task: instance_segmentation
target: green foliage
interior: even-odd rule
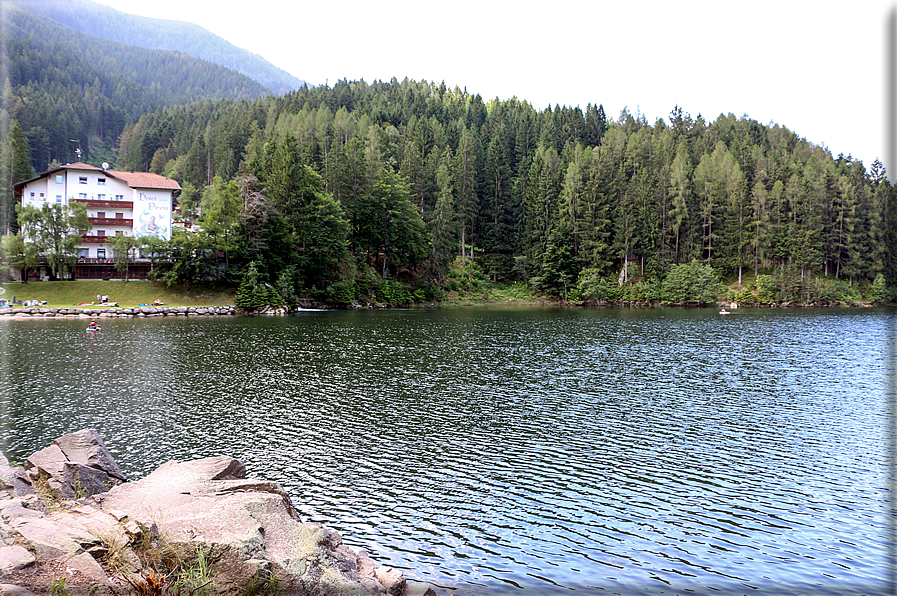
[[[213,247],[212,239],[207,235],[201,232],[196,233],[175,229],[171,238],[162,249],[165,256],[164,266],[151,271],[150,277],[162,281],[169,287],[180,285],[186,286],[214,282],[220,279],[222,272],[219,267],[217,255]]]
[[[336,282],[327,286],[324,296],[324,302],[331,304],[346,305],[357,301],[357,288],[355,284],[350,282],[343,281]]]
[[[71,592],[66,588],[66,582],[65,578],[60,578],[52,582],[50,592],[51,596],[73,596]]]
[[[355,223],[357,244],[371,258],[380,259],[382,276],[385,280],[390,272],[403,268],[419,265],[426,256],[429,249],[425,226],[418,211],[410,200],[410,190],[407,181],[392,171],[385,169],[379,172],[375,180],[372,196],[360,198],[358,216]]]
[[[673,269],[697,260],[729,275],[753,268],[757,286],[729,296],[741,302],[850,301],[881,272],[886,286],[897,286],[897,194],[878,161],[868,170],[858,161],[829,153],[784,128],[726,114],[709,123],[675,107],[668,124],[660,119],[653,124],[624,110],[616,121],[607,121],[600,106],[537,109],[517,99],[484,101],[477,95],[424,81],[348,81],[250,101],[205,101],[170,107],[145,101],[124,83],[119,97],[104,104],[99,90],[120,80],[72,58],[73,70],[56,95],[13,64],[13,106],[32,154],[52,158],[50,135],[40,120],[59,106],[58,129],[61,139],[83,138],[86,146],[110,146],[109,130],[121,130],[118,162],[125,168],[161,170],[181,181],[183,218],[194,217],[198,197],[225,199],[220,209],[207,200],[203,210],[204,232],[171,240],[155,275],[172,283],[229,282],[253,260],[266,263],[259,272],[289,304],[301,293],[346,298],[354,279],[356,300],[376,296],[379,282],[367,278],[372,268],[380,279],[400,279],[410,287],[439,286],[450,292],[485,292],[489,287],[524,279],[531,289],[551,296],[614,300],[692,300],[694,288],[677,287],[683,274]],[[29,72],[48,73],[69,50],[43,54],[27,44],[48,44],[13,35]],[[95,119],[88,97],[109,108],[107,123]],[[613,272],[629,262],[627,285],[620,286]],[[457,275],[452,264],[460,256],[460,265],[476,267],[476,273]],[[289,268],[293,294],[277,283]],[[698,293],[704,301],[717,290]],[[657,281],[672,276],[668,287]]]
[[[65,205],[57,203],[44,203],[40,209],[27,205],[19,209],[18,219],[24,235],[38,253],[46,259],[53,276],[66,277],[73,270],[78,257],[78,246],[82,240],[79,230],[88,230],[92,227],[88,219],[86,207],[83,203],[73,201]]]
[[[262,570],[249,577],[241,593],[246,596],[278,596],[280,589],[279,581],[273,572]]]
[[[588,268],[581,271],[576,284],[577,298],[584,300],[592,300],[597,301],[608,300],[613,286],[617,285],[601,275],[599,270],[594,268]]]
[[[777,299],[777,293],[775,280],[772,275],[758,275],[755,283],[756,291],[756,300],[762,304],[767,304],[775,302]]]
[[[866,298],[869,302],[876,303],[885,303],[890,302],[893,298],[888,290],[885,278],[883,274],[879,273],[875,279],[867,294]]]
[[[269,306],[278,307],[289,304],[277,290],[269,284],[262,282],[257,263],[253,260],[249,265],[236,292],[235,301],[237,306],[244,311],[250,312],[262,309]],[[290,288],[289,273],[285,271],[286,279],[282,273],[279,285]]]
[[[710,266],[697,260],[687,264],[674,265],[663,282],[662,293],[665,301],[673,303],[682,304],[689,302],[706,303],[715,301],[718,297],[720,288],[716,274]]]
[[[196,547],[189,561],[184,561],[177,571],[174,582],[175,586],[184,590],[193,596],[208,596],[217,592],[211,584],[211,567],[213,559],[212,547]]]
[[[412,294],[406,286],[397,280],[391,279],[380,279],[375,290],[375,295],[378,302],[383,304],[392,305],[408,304],[414,301]]]
[[[109,238],[106,242],[111,247],[113,255],[116,270],[125,274],[126,282],[128,278],[129,265],[134,256],[135,251],[141,244],[140,239],[132,236],[118,235]]]
[[[467,264],[463,264],[462,259],[457,257],[447,275],[444,286],[444,290],[451,292],[466,293],[483,293],[493,285],[484,272],[480,269],[478,260],[468,261]]]
[[[281,300],[282,304],[290,308],[295,308],[298,304],[299,300],[295,290],[296,286],[295,276],[296,278],[295,268],[291,267],[281,271],[278,277],[274,287]]]

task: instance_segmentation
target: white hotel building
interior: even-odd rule
[[[42,174],[35,178],[15,185],[15,197],[20,198],[23,206],[30,205],[39,209],[47,202],[66,205],[71,201],[85,203],[92,229],[82,235],[82,242],[79,247],[79,263],[75,273],[76,278],[108,278],[113,276],[113,253],[107,242],[108,238],[119,235],[139,237],[156,236],[167,240],[171,238],[173,195],[181,189],[176,181],[154,173],[128,172],[104,169],[80,162],[66,165]],[[134,271],[139,278],[139,269]]]

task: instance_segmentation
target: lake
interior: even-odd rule
[[[885,594],[894,588],[894,462],[889,452],[895,390],[887,367],[892,366],[896,309],[740,310],[723,317],[714,309],[523,309],[499,308],[305,312],[285,317],[104,319],[95,338],[85,332],[85,320],[0,320],[0,450],[19,461],[60,435],[83,428],[97,428],[128,478],[141,478],[163,462],[226,454],[244,460],[251,476],[280,482],[304,518],[338,530],[349,545],[367,549],[378,563],[402,569],[409,578],[434,583],[443,594]]]

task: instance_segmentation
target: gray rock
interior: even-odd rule
[[[370,577],[375,577],[375,563],[364,549],[358,551],[356,558],[357,570],[360,575]]]
[[[330,548],[338,540],[327,531],[301,523],[285,492],[275,484],[245,480],[245,465],[232,458],[221,456],[182,463],[168,461],[142,480],[116,486],[107,493],[93,497],[105,511],[118,510],[126,513],[129,520],[148,526],[155,522],[160,533],[175,543],[207,544],[244,562],[250,560],[266,560],[304,584],[324,585],[323,593],[336,594],[358,592],[362,586],[339,570],[338,557]]]
[[[34,493],[33,489],[24,468],[19,466],[11,467],[4,456],[0,453],[0,491],[8,492],[16,496],[23,496]]]
[[[422,582],[407,582],[406,584],[405,591],[403,596],[437,596],[437,594],[430,584]]]
[[[116,544],[121,545],[131,573],[140,569],[141,561],[129,548],[164,536],[166,543],[190,549],[204,548],[215,552],[219,586],[234,585],[260,570],[280,578],[283,593],[332,595],[355,594],[366,596],[401,595],[408,585],[402,572],[388,568],[378,569],[365,551],[354,552],[338,533],[302,521],[286,492],[275,482],[247,479],[245,465],[233,458],[221,456],[183,463],[168,462],[140,481],[119,484],[75,503],[62,504],[48,511],[43,501],[34,495],[14,497],[9,481],[17,481],[4,457],[0,462],[0,474],[6,488],[0,488],[0,564],[12,569],[21,564],[43,570],[42,561],[53,560],[57,568],[111,588],[112,584],[94,557],[101,558]],[[75,487],[90,493],[121,481],[122,473],[94,431],[82,431],[57,439],[53,445],[32,455],[26,463],[28,476],[65,495]],[[39,561],[27,558],[18,543],[23,539]],[[432,596],[425,588],[419,595]]]
[[[63,472],[63,464],[67,459],[65,455],[57,445],[53,444],[36,452],[27,458],[25,462],[25,469],[30,472],[36,469],[43,469],[47,471],[52,475],[62,476]]]
[[[36,596],[33,592],[15,585],[9,584],[0,584],[0,596]]]
[[[51,559],[72,556],[78,553],[82,548],[55,523],[45,518],[32,518],[15,518],[10,520],[10,525],[29,542],[37,554]]]
[[[15,485],[15,470],[10,465],[6,457],[0,452],[0,489],[14,489]]]
[[[43,517],[43,513],[41,511],[28,508],[23,501],[17,500],[12,500],[10,501],[6,501],[0,504],[0,515],[4,520],[8,521],[14,518]]]
[[[124,481],[124,476],[99,436],[95,431],[88,429],[65,435],[55,440],[53,444],[33,454],[26,459],[25,466],[31,484],[45,481],[47,486],[53,497],[64,499],[78,498],[106,491],[113,486]]]
[[[400,571],[389,567],[381,567],[376,570],[376,578],[384,587],[387,593],[393,596],[402,596],[405,590],[406,584],[406,579]]]
[[[93,429],[85,429],[80,431],[65,435],[53,441],[54,445],[58,446],[69,461],[76,462],[95,469],[104,471],[110,476],[122,481],[127,480],[109,452],[100,436]]]
[[[0,574],[22,570],[35,564],[37,559],[26,549],[20,546],[0,546]]]
[[[80,498],[107,491],[114,485],[121,483],[120,479],[112,477],[102,470],[95,469],[79,463],[66,462],[64,468],[63,497],[67,499]]]

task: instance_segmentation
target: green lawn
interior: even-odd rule
[[[76,307],[82,303],[96,303],[96,295],[108,295],[110,302],[117,302],[122,307],[133,307],[142,304],[152,304],[157,298],[167,306],[217,306],[234,304],[234,293],[201,289],[186,291],[166,288],[164,284],[147,281],[127,281],[80,280],[78,281],[61,281],[0,284],[0,298],[10,300],[14,296],[17,301],[32,300],[48,301],[47,308],[61,308]],[[95,304],[81,308],[102,308]]]

